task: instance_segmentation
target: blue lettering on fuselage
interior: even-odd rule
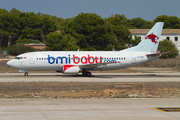
[[[116,60],[104,60],[104,64],[106,62],[111,62],[115,64],[116,64]]]
[[[68,55],[68,58],[64,56],[60,57],[59,55],[56,59],[56,64],[58,64],[59,60],[61,60],[61,64],[63,64],[63,59],[65,59],[66,63],[65,61],[66,65],[68,62],[70,65],[70,55]],[[54,64],[55,62],[55,58],[49,55],[48,56],[48,63],[50,64]],[[52,58],[52,62],[51,60]],[[68,60],[69,58],[69,62]]]

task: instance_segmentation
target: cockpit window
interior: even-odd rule
[[[18,60],[22,59],[26,59],[26,57],[16,57],[13,59],[18,59]]]
[[[16,57],[13,59],[18,59],[18,60],[22,57]]]

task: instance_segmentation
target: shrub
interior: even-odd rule
[[[42,43],[38,40],[28,39],[19,39],[15,42],[18,43]]]
[[[169,40],[165,39],[165,40],[159,42],[158,50],[160,50],[160,52],[174,51],[171,53],[165,54],[160,57],[160,59],[174,58],[178,55],[179,51],[178,50],[171,40]]]
[[[25,45],[21,43],[17,43],[12,46],[9,46],[8,45],[7,50],[10,55],[18,55],[23,53],[37,51],[37,49],[35,49],[29,46],[25,46]]]
[[[3,50],[5,51],[2,51],[2,55],[3,57],[7,57],[8,53],[7,50]]]

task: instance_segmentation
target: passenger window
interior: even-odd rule
[[[42,59],[43,61],[43,58]]]
[[[41,58],[38,59],[41,60]]]
[[[38,61],[38,58],[37,59]]]

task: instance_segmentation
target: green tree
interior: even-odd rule
[[[131,34],[128,28],[122,25],[116,25],[118,26],[113,26],[113,32],[115,36],[116,42],[115,46],[115,50],[120,50],[124,49],[129,45],[131,44]]]
[[[104,20],[99,16],[95,14],[89,13],[82,13],[77,15],[73,20],[68,23],[66,27],[64,27],[64,30],[66,34],[71,34],[76,39],[77,43],[81,50],[88,50],[92,51],[97,50],[113,50],[114,48],[115,40],[112,28],[112,25],[108,22]]]
[[[41,31],[42,24],[41,19],[33,12],[29,12],[31,13],[21,13],[20,18],[21,32],[21,36],[17,39],[25,39],[23,38],[30,39],[37,39],[41,41],[42,41],[42,29]]]
[[[8,46],[8,42],[10,34],[10,33],[4,30],[1,30],[0,33],[0,41],[1,39],[0,44],[1,42],[0,47],[7,47]]]
[[[134,46],[138,45],[141,41],[141,39],[137,36],[135,36],[135,39],[131,40],[131,45]]]
[[[160,50],[160,52],[174,51],[171,53],[165,54],[160,57],[160,59],[175,58],[178,54],[179,52],[177,48],[173,43],[171,40],[169,40],[165,39],[165,40],[159,42],[158,50]]]
[[[131,44],[131,32],[130,34],[129,28],[131,25],[131,21],[126,18],[125,15],[121,15],[115,14],[115,15],[108,18],[109,19],[104,19],[109,22],[113,25],[112,29],[113,27],[113,34],[114,32],[116,42],[115,43],[115,50],[120,50],[124,49]]]
[[[152,23],[141,18],[135,18],[131,20],[131,25],[136,28],[139,29],[150,29],[152,27]]]
[[[47,35],[51,32],[54,32],[57,28],[57,26],[54,20],[50,17],[46,16],[42,16],[41,20],[42,22],[42,28],[41,26],[43,36],[45,39],[46,35]]]
[[[13,7],[10,11],[10,13],[18,13],[19,15],[20,11],[19,10]]]
[[[126,26],[130,26],[131,25],[131,21],[127,19],[125,15],[114,14],[116,15],[109,17],[106,19],[105,20],[109,21],[112,25],[117,26],[121,25]]]
[[[37,50],[29,46],[25,46],[24,44],[18,43],[16,44],[15,44],[11,46],[9,46],[6,48],[9,54],[12,55],[18,55],[23,53],[36,51]]]
[[[57,18],[57,29],[63,30],[63,26],[64,28],[68,23],[74,19],[75,18],[68,18],[64,19],[60,18]]]
[[[179,29],[180,27],[180,23],[177,21],[180,20],[178,17],[174,16],[160,15],[162,16],[158,16],[154,19],[154,23],[159,22],[164,22],[164,28],[167,29]]]
[[[47,35],[47,41],[46,39],[45,43],[47,47],[47,50],[54,51],[75,51],[79,49],[79,47],[76,43],[76,41],[74,37],[69,34],[63,35],[62,33],[54,32]]]
[[[0,29],[1,33],[0,31],[0,37],[1,41],[0,42],[1,42],[0,46],[3,47],[7,47],[8,46],[9,34],[10,36],[9,29],[10,23],[8,18],[9,16],[9,12],[8,11],[4,9],[0,9]]]
[[[7,37],[8,39],[9,40],[5,39],[2,40],[4,41],[8,41],[13,44],[13,42],[14,44],[16,39],[17,41],[17,37],[18,38],[20,34],[20,30],[19,19],[20,11],[14,8],[9,12],[5,10],[0,9],[0,29],[2,29],[4,31],[8,32],[10,36]],[[7,46],[7,45],[8,44],[4,45]]]

